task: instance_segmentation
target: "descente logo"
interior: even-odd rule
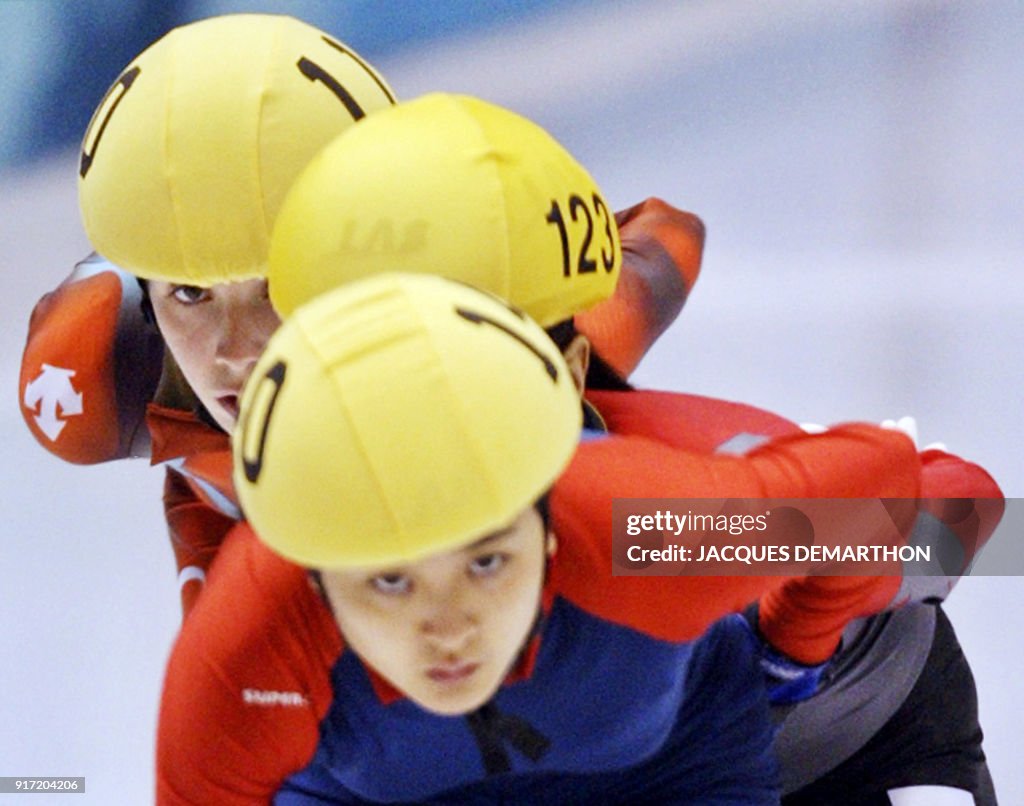
[[[247,704],[272,707],[274,706],[299,707],[307,705],[308,701],[301,693],[293,691],[281,691],[246,688],[242,690],[242,699]]]

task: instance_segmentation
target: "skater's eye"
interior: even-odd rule
[[[399,595],[407,593],[411,590],[412,586],[411,580],[407,575],[396,573],[391,573],[387,574],[382,574],[372,577],[369,581],[370,585],[378,592],[388,595]]]
[[[498,552],[493,552],[475,557],[470,563],[470,572],[473,576],[480,577],[485,577],[492,576],[500,572],[509,560],[509,555]]]
[[[209,289],[191,285],[174,285],[171,291],[171,296],[177,301],[185,305],[193,305],[210,299],[210,293]]]

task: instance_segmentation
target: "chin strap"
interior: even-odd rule
[[[550,740],[524,719],[501,712],[493,702],[489,702],[465,717],[481,754],[486,773],[488,776],[511,771],[511,764],[505,743],[533,762],[539,761],[546,753],[550,747]]]

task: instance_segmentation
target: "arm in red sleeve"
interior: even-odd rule
[[[654,342],[678,316],[699,274],[705,237],[704,225],[696,215],[676,209],[658,198],[650,198],[616,215],[622,246],[623,264],[619,281],[613,297],[574,317],[577,329],[589,338],[596,352],[624,378],[629,376]]]
[[[667,640],[690,640],[701,634],[709,624],[727,613],[738,611],[767,591],[783,587],[785,576],[682,577],[612,577],[611,562],[613,548],[612,505],[613,498],[915,498],[919,490],[920,464],[912,442],[902,434],[865,425],[845,425],[819,435],[796,435],[777,439],[745,456],[697,455],[635,437],[613,437],[582,444],[568,469],[556,484],[552,497],[553,525],[560,544],[555,587],[562,595],[590,612]],[[820,614],[813,607],[801,609],[797,620],[788,627],[798,641],[804,636],[840,635],[832,612]],[[863,577],[865,590],[852,594],[851,607],[873,597],[873,577]]]
[[[231,456],[228,435],[202,422],[193,412],[150,404],[147,414],[147,423],[152,439],[152,462],[165,466],[164,510],[176,562],[184,616],[188,615],[202,589],[207,572],[225,536],[241,517],[231,478]]]
[[[898,573],[879,581],[875,593],[865,598],[862,610],[874,612],[879,601],[890,595],[889,608],[911,602],[944,599],[977,551],[994,532],[1003,513],[1004,501],[998,486],[984,468],[944,452],[930,449],[920,454],[922,465],[919,510],[910,541],[916,545],[933,545],[941,559],[932,575],[907,575],[896,593],[891,589]],[[789,420],[750,405],[693,395],[647,391],[616,392],[589,390],[587,395],[614,433],[649,437],[667,445],[706,454],[747,449],[777,436],[802,434],[801,428]],[[772,639],[798,657],[822,656],[822,647],[794,646],[784,638],[790,633],[794,609],[782,602],[782,597],[818,596],[823,583],[816,583],[800,593],[800,585],[792,584],[761,608]],[[837,601],[844,598],[848,592],[837,591]],[[842,581],[825,582],[840,588]]]
[[[70,276],[54,291],[44,296],[33,309],[20,372],[19,391],[22,414],[31,433],[45,449],[67,461],[86,465],[131,456],[146,456],[149,449],[148,433],[144,425],[145,406],[155,390],[161,370],[163,342],[155,327],[145,320],[142,309],[142,292],[136,278],[95,255],[79,263]]]
[[[164,509],[173,551],[176,560],[183,619],[191,611],[202,589],[210,566],[224,538],[237,521],[211,506],[198,495],[183,475],[168,467],[165,479],[164,496]]]

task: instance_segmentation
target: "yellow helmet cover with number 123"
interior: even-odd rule
[[[593,178],[560,144],[538,125],[504,108],[467,96],[433,93],[375,114],[338,136],[305,169],[286,196],[271,241],[269,285],[272,302],[283,316],[321,292],[358,278],[389,271],[439,274],[484,289],[523,309],[546,328],[612,295],[620,271],[621,249],[615,218]]]

